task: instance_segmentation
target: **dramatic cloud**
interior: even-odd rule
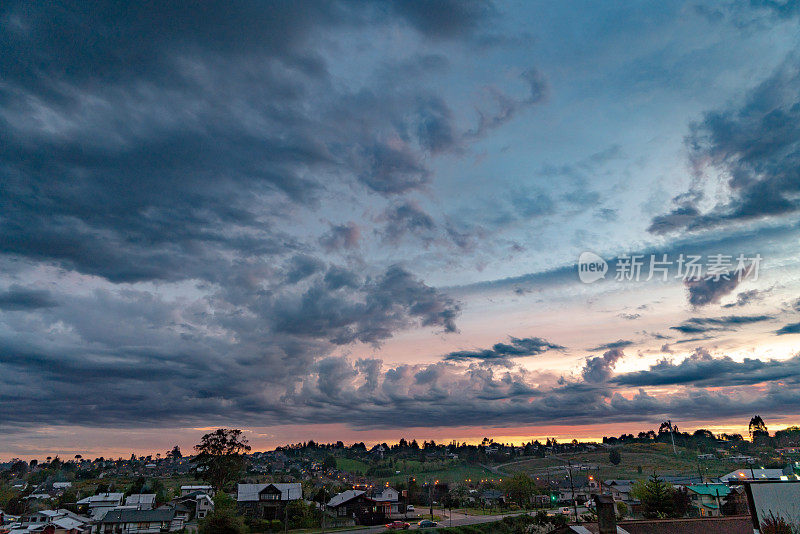
[[[565,347],[552,343],[544,339],[536,337],[528,338],[520,338],[510,337],[510,343],[498,343],[493,345],[491,349],[486,349],[456,351],[446,354],[443,359],[452,361],[481,360],[485,361],[496,360],[526,356],[535,356],[550,350],[563,350]]]
[[[743,325],[767,321],[774,319],[774,317],[765,315],[745,316],[735,316],[713,317],[696,317],[688,319],[682,325],[670,327],[672,330],[676,330],[684,334],[694,334],[712,331],[727,330],[731,330]]]
[[[725,296],[732,292],[739,284],[741,279],[736,275],[732,275],[727,280],[724,276],[717,279],[711,277],[685,281],[688,292],[689,303],[694,307],[702,307],[710,304],[717,303]]]
[[[777,335],[796,334],[800,333],[800,323],[792,323],[786,325],[782,327],[777,331]]]
[[[800,357],[796,356],[786,360],[762,360],[747,358],[740,362],[735,361],[729,357],[714,358],[706,352],[698,351],[677,364],[666,360],[653,365],[647,370],[618,375],[612,381],[617,384],[631,386],[655,386],[689,384],[700,386],[723,387],[748,385],[772,381],[789,381],[796,384],[800,375]]]
[[[698,230],[763,218],[795,213],[800,209],[797,199],[800,188],[798,170],[800,163],[800,111],[797,88],[800,83],[800,63],[793,55],[783,63],[771,77],[750,91],[744,101],[735,107],[707,112],[702,120],[692,125],[687,144],[692,153],[692,163],[699,177],[719,176],[727,180],[730,200],[719,204],[704,212],[698,207],[705,194],[698,187],[689,194],[676,198],[677,207],[668,214],[654,217],[649,231],[661,234],[679,230]]]
[[[612,375],[615,366],[618,360],[624,357],[624,352],[619,348],[612,348],[604,353],[602,356],[587,358],[582,372],[582,376],[585,381],[589,383],[600,383],[607,382]]]
[[[57,305],[49,291],[31,289],[16,285],[11,285],[6,291],[0,291],[0,310],[21,311],[52,307]]]
[[[634,342],[629,340],[618,340],[618,341],[602,344],[596,347],[588,349],[590,351],[604,351],[614,349],[619,349],[624,348],[630,346],[634,344]]]

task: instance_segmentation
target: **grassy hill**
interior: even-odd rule
[[[622,460],[618,466],[611,465],[608,449],[570,454],[561,454],[556,457],[539,458],[509,463],[499,467],[505,473],[525,472],[535,476],[546,476],[549,467],[552,473],[558,471],[557,466],[564,466],[569,459],[574,464],[583,464],[597,466],[597,470],[587,470],[582,473],[603,479],[616,478],[631,479],[640,478],[654,473],[666,475],[697,475],[699,468],[704,477],[718,477],[741,466],[736,464],[719,460],[697,461],[697,452],[679,448],[677,457],[674,453],[671,445],[659,443],[648,444],[628,444],[617,447]],[[573,474],[581,471],[573,469]]]

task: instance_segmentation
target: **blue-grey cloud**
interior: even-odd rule
[[[797,105],[797,87],[800,82],[800,65],[795,57],[789,57],[770,78],[755,87],[739,105],[705,113],[703,119],[692,125],[686,142],[692,154],[692,162],[698,173],[703,173],[708,166],[728,177],[731,199],[703,213],[698,206],[704,194],[698,189],[676,198],[676,207],[668,213],[654,218],[650,227],[651,232],[661,234],[679,230],[698,230],[798,212],[800,208],[796,198],[800,188],[798,177],[798,148],[800,144],[800,110]]]
[[[596,352],[599,351],[605,351],[613,349],[621,349],[630,346],[634,344],[634,342],[630,340],[621,340],[621,339],[614,342],[611,342],[599,345],[599,346],[588,349],[587,350]]]
[[[662,361],[652,366],[647,370],[622,374],[614,377],[613,383],[635,387],[691,384],[699,386],[723,387],[749,385],[772,381],[790,381],[795,384],[800,376],[800,358],[796,356],[786,360],[763,360],[747,358],[740,362],[734,360],[727,356],[716,358],[703,351],[698,351],[677,364],[667,361]]]
[[[8,289],[0,292],[0,310],[20,311],[33,310],[44,308],[50,308],[58,304],[49,291],[36,289],[27,288],[13,283]]]
[[[451,352],[445,355],[442,360],[451,361],[459,361],[478,360],[487,361],[538,355],[550,350],[563,350],[565,347],[559,345],[538,337],[519,338],[511,337],[509,343],[497,343],[490,349],[464,350]]]
[[[777,335],[796,334],[800,334],[800,323],[793,323],[785,325],[778,330],[776,332]]]
[[[734,315],[729,316],[717,317],[695,317],[688,319],[681,325],[670,327],[670,329],[678,331],[684,334],[694,334],[724,330],[731,330],[744,325],[773,320],[774,316],[764,315],[752,315],[748,316]]]

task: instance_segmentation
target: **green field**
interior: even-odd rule
[[[401,474],[379,479],[381,483],[388,482],[392,484],[405,481],[409,475],[415,477],[419,485],[428,481],[435,482],[464,482],[471,479],[473,483],[485,479],[493,479],[498,480],[503,476],[494,473],[482,467],[473,465],[454,465],[454,466],[436,470],[428,471],[423,471],[418,468],[406,470],[399,469]]]
[[[349,473],[360,474],[365,474],[369,466],[365,463],[361,461],[353,459],[345,458],[336,458],[336,466],[340,471],[344,471]]]
[[[673,451],[671,445],[659,443],[651,444],[629,444],[618,447],[621,457],[620,465],[615,466],[610,463],[608,450],[602,450],[569,454],[561,454],[556,457],[538,458],[502,465],[501,470],[508,473],[519,472],[526,472],[536,476],[546,476],[547,468],[559,465],[565,465],[568,459],[573,463],[594,464],[598,466],[597,471],[580,471],[580,473],[597,477],[601,479],[633,479],[642,478],[655,473],[663,475],[698,475],[698,466],[704,477],[716,477],[734,470],[739,465],[719,460],[697,461],[697,452],[679,448],[677,458]],[[638,472],[641,465],[641,474]]]

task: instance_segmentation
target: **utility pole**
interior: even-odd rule
[[[321,530],[322,534],[326,533],[325,532],[326,508],[327,498],[326,489],[323,481],[323,496],[322,511]]]
[[[428,486],[430,514],[431,516],[431,521],[433,521],[433,510],[432,489],[432,485],[429,480]]]
[[[578,515],[577,508],[577,500],[575,496],[575,492],[573,482],[571,467],[571,460],[568,460],[568,469],[570,482],[571,494],[573,502],[573,506],[575,517],[576,522],[580,522]]]

